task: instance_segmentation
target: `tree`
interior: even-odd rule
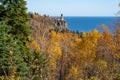
[[[15,71],[19,72],[23,72],[21,74],[17,74],[18,76],[25,75],[27,71],[24,71],[21,66],[25,66],[25,67],[22,67],[26,70],[27,70],[29,66],[27,65],[26,67],[26,64],[29,64],[25,61],[28,56],[31,52],[29,47],[27,46],[26,42],[29,41],[29,38],[28,38],[31,32],[31,28],[29,24],[28,23],[28,22],[30,18],[28,16],[26,9],[26,1],[24,0],[0,0],[0,21],[4,21],[8,26],[7,27],[11,26],[11,28],[9,32],[8,34],[7,32],[7,37],[4,39],[7,39],[7,41],[5,40],[2,41],[5,43],[1,44],[1,46],[2,48],[4,48],[2,52],[1,51],[1,56],[4,56],[7,61],[5,60],[4,60],[7,65],[9,60],[10,63],[9,64],[13,66],[14,66]],[[19,66],[18,63],[21,63],[22,65]],[[3,47],[2,46],[2,45],[4,45],[7,47]],[[8,51],[5,53],[3,53],[4,51]],[[5,55],[7,54],[12,54],[10,55]],[[8,49],[6,50],[4,50],[4,49]],[[12,70],[11,73],[13,73]],[[5,30],[7,29],[6,27]],[[7,68],[9,67],[8,65]],[[24,64],[22,64],[23,62]],[[4,30],[3,31],[4,33]]]
[[[21,76],[27,73],[24,71],[28,71],[26,69],[27,66],[25,62],[24,61],[23,57],[21,53],[19,44],[16,44],[20,41],[16,39],[14,39],[13,35],[9,33],[11,31],[12,27],[10,26],[5,25],[4,23],[0,23],[0,58],[1,56],[0,61],[0,75],[5,76],[11,76],[9,77],[11,80],[14,79],[15,75],[17,76]]]
[[[48,60],[47,56],[43,53],[39,51],[34,51],[28,55],[26,59],[26,63],[27,62],[29,67],[27,72],[29,73],[27,75],[28,79],[35,80],[44,80],[48,78],[48,71],[49,73],[48,68],[49,68],[48,65],[49,67]]]
[[[101,69],[100,73],[98,69],[98,74],[100,77],[101,71],[103,72],[101,73],[105,76],[101,76],[100,78],[107,79],[113,79],[113,77],[115,70],[115,56],[114,58],[116,48],[115,47],[114,39],[112,34],[107,30],[102,33],[102,37],[99,39],[97,47],[97,54],[96,52],[97,59],[99,62],[99,64],[101,64]],[[107,71],[105,71],[104,67],[106,66],[103,67],[102,67],[104,62],[105,64],[106,62],[107,66],[106,65],[107,69],[106,67]],[[102,71],[103,69],[105,72]],[[99,69],[100,67],[100,66],[98,67]]]
[[[7,25],[13,26],[12,27],[12,32],[14,35],[18,34],[16,35],[21,35],[27,37],[29,34],[30,36],[31,28],[30,30],[30,25],[28,23],[29,19],[30,19],[26,11],[26,1],[24,0],[0,0],[0,11],[1,9],[0,16],[0,21],[5,21]]]

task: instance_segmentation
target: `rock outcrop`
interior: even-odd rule
[[[68,30],[67,22],[64,20],[63,15],[62,13],[60,17],[57,17],[53,18],[55,24],[60,31],[64,30],[64,31]]]
[[[52,17],[44,15],[45,16],[42,16],[37,13],[33,14],[30,14],[30,17],[33,19],[29,22],[33,29],[37,30],[40,31],[38,30],[44,31],[45,27],[46,28],[50,30],[61,31],[67,31],[68,29],[67,22],[64,20],[63,15],[62,13],[60,17],[58,17],[52,18]]]

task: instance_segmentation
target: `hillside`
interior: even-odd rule
[[[81,32],[83,33],[69,31],[68,28],[67,23],[64,19],[63,15],[62,13],[60,17],[55,17],[55,18],[47,16],[46,15],[42,16],[36,13],[34,14],[28,14],[25,5],[26,7],[26,0],[1,0],[0,3],[0,80],[120,80],[120,28],[118,28],[120,24],[115,24],[114,27],[113,33],[104,25],[102,25],[102,31],[100,32],[96,29],[90,32]]]

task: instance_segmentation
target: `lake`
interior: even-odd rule
[[[83,32],[89,32],[93,30],[98,28],[98,26],[99,28],[101,24],[103,24],[107,26],[109,26],[116,22],[120,19],[120,17],[64,17],[64,18],[67,22],[69,30]]]

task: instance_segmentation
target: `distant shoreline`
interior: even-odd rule
[[[120,17],[120,16],[63,16],[66,17]],[[57,16],[50,16],[53,17],[59,17]]]

